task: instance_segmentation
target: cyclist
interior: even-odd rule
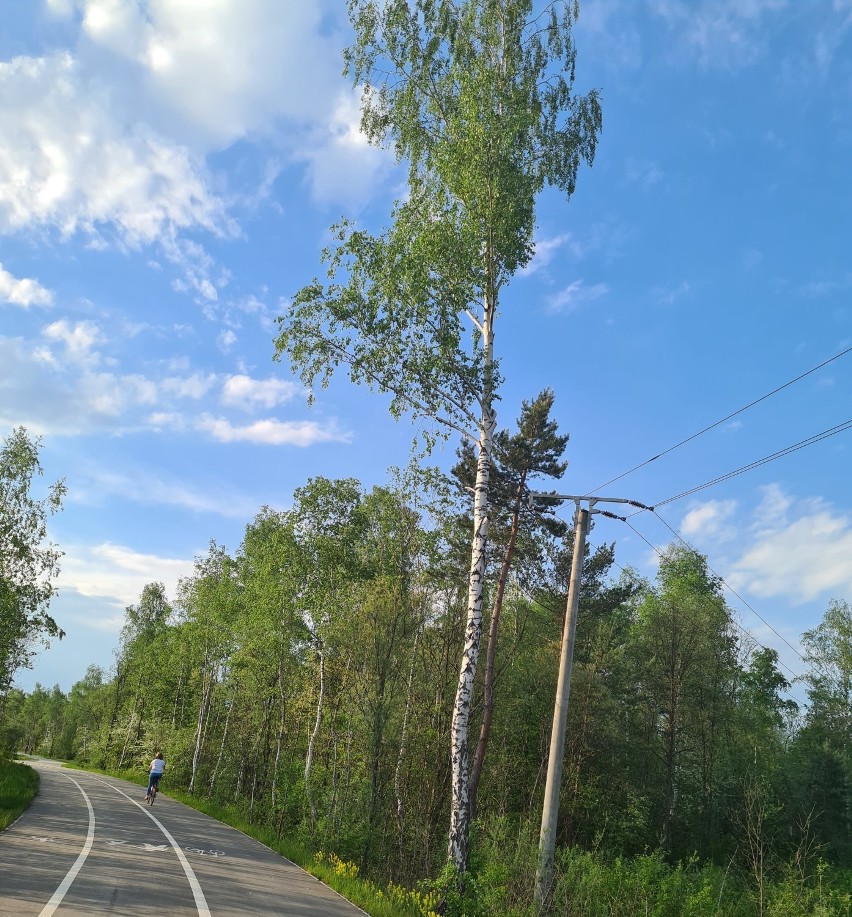
[[[158,788],[159,781],[163,774],[165,769],[165,762],[162,753],[158,751],[156,754],[149,767],[149,779],[146,794],[146,799],[151,795],[152,789]]]

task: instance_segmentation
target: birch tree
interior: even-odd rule
[[[33,495],[33,484],[42,471],[39,459],[40,440],[31,436],[20,426],[0,446],[0,707],[17,669],[29,666],[32,654],[31,645],[36,639],[64,635],[47,611],[55,589],[54,582],[58,574],[61,551],[47,540],[46,517],[60,510],[66,487],[62,481],[55,483],[41,500]]]
[[[393,207],[390,228],[377,236],[345,219],[333,227],[334,243],[322,254],[329,282],[312,281],[296,293],[290,311],[280,318],[275,356],[286,355],[307,386],[326,385],[337,367],[347,369],[350,380],[390,396],[390,413],[420,420],[426,446],[455,430],[474,444],[477,458],[466,625],[451,731],[452,791],[448,855],[459,875],[467,869],[469,821],[468,736],[472,695],[481,637],[496,397],[501,379],[493,338],[500,294],[508,279],[532,257],[536,195],[548,184],[571,196],[581,161],[592,162],[601,122],[598,94],[573,94],[575,55],[572,30],[578,14],[577,2],[551,2],[537,15],[530,0],[350,0],[349,12],[356,39],[344,53],[345,72],[361,90],[361,130],[372,144],[389,148],[407,165],[407,195]]]
[[[502,556],[491,603],[483,684],[482,719],[470,774],[469,805],[471,819],[475,819],[477,791],[488,744],[493,715],[496,654],[499,623],[510,571],[518,553],[525,553],[523,548],[519,551],[519,537],[542,531],[553,537],[566,534],[567,525],[554,516],[554,505],[538,501],[531,504],[526,500],[530,479],[542,477],[561,478],[568,464],[560,460],[568,441],[568,435],[558,435],[556,422],[549,417],[555,395],[547,389],[530,402],[524,400],[515,435],[502,430],[495,438],[497,466],[492,488],[492,519],[504,531],[498,534]],[[463,449],[462,460],[453,472],[461,482],[473,477],[474,461],[464,461],[470,449]],[[527,547],[526,553],[537,552],[535,548]]]

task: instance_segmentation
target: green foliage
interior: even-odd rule
[[[357,482],[315,479],[298,491],[291,510],[259,512],[233,555],[214,543],[172,600],[152,583],[129,610],[113,671],[92,668],[65,694],[57,687],[7,693],[5,745],[106,768],[141,783],[152,754],[161,748],[168,763],[165,790],[226,819],[330,878],[371,913],[416,915],[435,892],[446,915],[530,917],[540,811],[572,538],[543,537],[545,552],[532,596],[507,579],[491,743],[485,759],[465,881],[444,867],[450,768],[446,753],[465,615],[463,578],[449,561],[452,506],[433,526],[400,487],[363,490]],[[804,644],[819,654],[808,710],[799,715],[771,650],[743,653],[734,639],[729,612],[701,556],[672,549],[653,584],[609,579],[614,549],[604,544],[585,558],[560,807],[553,913],[717,915],[728,917],[848,913],[849,759],[842,717],[846,606],[831,605],[822,629]]]
[[[27,808],[38,791],[39,779],[37,772],[29,766],[0,757],[0,832],[19,817],[22,812]]]
[[[58,574],[61,551],[47,541],[47,517],[61,508],[65,487],[62,481],[53,484],[43,498],[37,499],[32,492],[35,480],[42,472],[39,459],[40,439],[31,437],[23,427],[14,430],[0,447],[0,704],[10,685],[16,669],[28,666],[33,652],[33,642],[64,635],[47,612],[55,590],[54,581]]]

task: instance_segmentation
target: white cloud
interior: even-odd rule
[[[339,96],[328,123],[317,127],[312,138],[303,145],[298,157],[308,163],[309,179],[313,199],[324,203],[341,201],[350,206],[361,206],[367,201],[379,178],[387,172],[393,163],[393,156],[387,151],[369,146],[359,127],[360,113],[357,95],[346,93]]]
[[[170,259],[185,271],[181,282],[203,302],[216,302],[222,281],[206,261],[181,247],[181,235],[198,229],[223,236],[238,232],[226,210],[243,195],[248,201],[257,195],[252,188],[226,189],[208,170],[206,158],[243,140],[270,145],[274,169],[263,171],[260,193],[266,194],[285,161],[306,163],[313,196],[324,201],[364,202],[393,157],[368,145],[358,129],[357,94],[344,86],[340,72],[340,49],[345,43],[345,10],[331,0],[297,3],[263,0],[223,3],[218,0],[49,0],[50,13],[67,19],[70,46],[38,57],[20,57],[0,63],[0,234],[43,226],[67,236],[82,233],[92,246],[164,244]]]
[[[24,307],[35,305],[50,305],[53,301],[53,294],[35,280],[28,278],[18,279],[4,269],[0,262],[0,301]]]
[[[87,74],[69,53],[58,53],[42,58],[21,57],[0,63],[0,231],[8,232],[40,225],[54,228],[67,236],[79,231],[96,238],[108,228],[116,231],[121,239],[133,245],[150,242],[171,231],[195,226],[218,232],[225,223],[222,204],[211,191],[202,160],[134,118],[133,106],[122,112],[113,111],[112,91],[103,81]]]
[[[29,344],[18,338],[0,338],[0,415],[0,426],[12,427],[22,424],[35,433],[55,435],[74,435],[102,430],[124,432],[139,423],[138,408],[155,404],[158,398],[157,383],[138,374],[119,374],[92,371],[90,364],[96,362],[87,349],[89,340],[85,331],[75,337],[74,328],[67,325],[53,328],[59,342],[77,349],[74,360],[59,360],[49,348]]]
[[[303,447],[325,442],[348,442],[351,438],[350,434],[339,431],[333,423],[323,426],[313,421],[281,421],[274,419],[259,420],[243,426],[235,426],[225,419],[204,415],[195,424],[197,430],[208,434],[220,442],[244,442],[269,445],[291,445]]]
[[[852,552],[852,519],[846,516],[837,516],[827,509],[801,517],[783,529],[764,536],[760,542],[748,550],[734,565],[734,582],[745,586],[751,594],[763,598],[787,596],[795,603],[803,603],[834,592],[849,593],[852,589],[852,568],[848,562]]]
[[[293,398],[300,388],[293,382],[271,378],[263,380],[252,379],[248,376],[240,374],[231,376],[224,381],[220,400],[222,404],[238,407],[245,410],[251,410],[258,406],[270,409]]]
[[[737,507],[736,501],[732,500],[717,501],[712,500],[693,506],[685,515],[680,526],[680,530],[684,537],[690,539],[725,541],[732,539],[736,533],[736,527],[730,523]]]
[[[753,516],[752,527],[756,533],[766,532],[770,533],[774,530],[784,527],[788,524],[788,513],[794,504],[793,498],[784,492],[779,485],[774,483],[760,488],[763,497]]]
[[[783,597],[796,604],[852,591],[852,566],[848,563],[852,552],[852,514],[839,512],[821,499],[795,501],[775,484],[762,488],[763,497],[753,516],[748,532],[750,543],[730,566],[729,582],[735,589],[748,591],[751,595],[761,598]]]
[[[216,376],[212,374],[193,373],[187,376],[174,376],[165,378],[161,384],[161,390],[165,393],[184,399],[195,400],[201,399],[212,389],[216,382]]]
[[[570,233],[565,233],[547,238],[537,238],[534,242],[534,254],[528,263],[517,272],[522,276],[529,276],[545,268],[549,265],[560,249],[567,245],[572,238]]]
[[[174,596],[179,578],[193,574],[193,559],[170,558],[148,553],[141,553],[125,546],[105,542],[97,545],[68,544],[63,546],[65,553],[61,563],[62,568],[58,580],[59,589],[71,588],[84,595],[110,598],[119,606],[123,607],[138,601],[145,585],[152,582],[163,582],[168,595]]]
[[[42,336],[48,340],[58,342],[64,345],[66,355],[72,362],[90,362],[94,363],[99,361],[99,355],[91,350],[97,344],[104,343],[105,339],[97,325],[88,321],[79,322],[72,325],[66,319],[62,319],[43,327]]]
[[[333,28],[335,4],[318,0],[311,3],[282,3],[278,0],[243,0],[239,3],[223,3],[218,0],[82,0],[83,30],[95,49],[108,50],[114,57],[111,67],[140,90],[144,116],[186,144],[205,149],[223,149],[239,138],[281,116],[300,122],[311,121],[331,110],[339,82],[341,38]],[[82,44],[80,54],[97,57]]]
[[[231,349],[237,340],[236,334],[230,329],[225,329],[217,336],[217,342],[220,348],[224,353]]]
[[[220,404],[245,410],[271,408],[293,399],[302,389],[294,382],[274,378],[254,379],[244,373],[226,376],[190,371],[187,361],[165,364],[166,369],[182,368],[182,374],[170,373],[162,377],[97,370],[98,364],[110,362],[92,348],[104,340],[97,326],[90,322],[70,323],[64,319],[46,326],[43,337],[47,344],[25,342],[22,338],[0,338],[0,427],[13,427],[22,424],[39,435],[76,435],[104,431],[120,434],[145,430],[183,432],[194,429],[203,431],[222,442],[238,441],[306,446],[316,442],[348,442],[349,435],[341,432],[332,424],[265,419],[246,426],[233,425],[226,419],[214,419],[208,414],[185,416],[175,405],[181,401],[196,403],[215,398]]]
[[[572,311],[587,303],[595,301],[606,295],[609,291],[609,287],[604,283],[598,283],[591,285],[586,285],[584,281],[580,279],[573,282],[557,293],[547,298],[547,311],[551,314],[562,313]]]

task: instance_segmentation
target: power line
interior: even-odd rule
[[[711,480],[656,503],[651,509],[673,502],[749,471],[823,440],[852,428],[852,418],[844,422],[766,456],[717,477]]]
[[[623,478],[637,470],[664,456],[733,418],[781,391],[831,363],[852,351],[852,346],[839,353],[745,405],[737,410],[682,440],[674,445],[638,464],[617,476],[591,490],[591,494]]]

